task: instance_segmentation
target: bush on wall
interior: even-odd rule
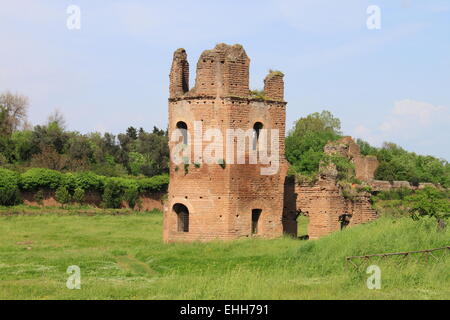
[[[104,188],[106,180],[109,178],[102,176],[101,176],[91,172],[81,172],[83,173],[78,173],[74,174],[75,178],[75,183],[76,187],[82,188],[83,190],[88,191],[95,191],[102,192]]]
[[[85,192],[83,188],[77,187],[74,191],[73,197],[73,201],[79,204],[82,204],[85,200]]]
[[[21,199],[18,185],[20,175],[10,170],[0,168],[0,205],[14,205],[20,203]]]
[[[65,186],[61,186],[56,190],[55,195],[55,197],[58,202],[63,206],[68,204],[71,202],[72,198],[69,192]]]
[[[38,192],[41,190],[56,190],[63,188],[69,193],[74,195],[76,191],[79,196],[77,201],[84,198],[84,193],[89,191],[101,193],[103,196],[103,201],[105,206],[114,208],[119,207],[122,201],[127,201],[131,207],[138,203],[139,195],[146,193],[166,192],[169,181],[169,176],[165,174],[148,178],[133,178],[111,177],[101,176],[91,172],[67,173],[63,173],[53,170],[41,168],[33,168],[21,174],[5,169],[0,169],[0,205],[13,205],[20,202],[20,191]]]
[[[63,174],[57,171],[41,168],[32,168],[27,171],[21,175],[20,180],[20,188],[25,191],[36,191],[40,189],[47,189],[56,190],[62,184],[63,178]]]
[[[150,192],[163,192],[167,191],[167,187],[169,183],[169,175],[165,174],[157,176],[155,176],[150,178],[146,178],[137,180],[139,186],[139,190],[141,193]]]
[[[109,179],[106,184],[104,190],[102,197],[103,202],[102,204],[104,208],[120,208],[122,201],[123,195],[123,191],[117,179]]]

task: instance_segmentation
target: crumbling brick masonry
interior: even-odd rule
[[[229,165],[225,162],[208,164],[199,159],[180,165],[170,162],[170,182],[167,202],[165,207],[163,237],[166,242],[223,239],[231,239],[254,236],[269,237],[277,237],[288,231],[296,234],[295,210],[286,210],[284,193],[287,165],[284,155],[285,120],[286,104],[284,100],[283,73],[272,71],[264,81],[264,97],[254,98],[249,89],[249,70],[250,60],[241,45],[218,44],[214,49],[204,51],[198,60],[194,87],[189,90],[189,66],[185,49],[175,50],[170,76],[169,119],[169,138],[176,128],[186,129],[189,135],[184,137],[186,145],[191,145],[194,134],[194,122],[200,121],[203,132],[209,128],[219,129],[225,138],[227,129],[253,129],[257,127],[279,130],[279,172],[273,175],[261,175],[260,168],[268,165],[250,164],[246,155],[246,164],[233,164]],[[171,152],[178,142],[170,142],[169,147]],[[209,143],[200,142],[201,150]],[[190,158],[194,160],[194,147]]]

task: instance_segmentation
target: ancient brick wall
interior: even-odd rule
[[[264,80],[264,92],[266,97],[270,99],[282,101],[284,100],[284,85],[283,76],[284,76],[281,72],[277,71],[273,71],[268,74]]]
[[[163,211],[164,207],[164,203],[163,200],[166,194],[164,193],[148,193],[140,196],[141,204],[140,208],[137,206],[132,209],[146,211],[158,210]],[[97,192],[89,192],[88,190],[85,194],[84,204],[96,207],[101,207],[102,201],[102,197],[101,193]],[[42,206],[61,206],[55,198],[55,192],[51,190],[44,190],[44,197],[42,201]],[[22,192],[21,196],[25,205],[36,206],[40,206],[35,199],[35,192]],[[130,208],[127,202],[123,202],[120,208]]]
[[[343,227],[342,220],[342,215],[346,215],[346,227],[350,227],[356,225],[372,221],[378,217],[377,212],[373,209],[370,201],[371,195],[369,192],[357,191],[358,185],[353,185],[351,194],[346,197],[336,181],[336,173],[335,168],[326,168],[320,176],[318,181],[314,185],[302,184],[296,184],[295,191],[297,197],[296,204],[298,210],[309,216],[309,222],[308,231],[310,239],[316,239],[339,230]],[[328,154],[333,154],[337,153],[350,159],[355,164],[355,172],[356,178],[360,180],[367,186],[371,186],[371,192],[376,192],[402,188],[415,189],[421,189],[430,184],[421,183],[416,188],[406,181],[384,181],[374,180],[374,174],[379,164],[375,157],[361,155],[359,147],[351,137],[345,137],[337,141],[327,144],[323,150]]]
[[[169,98],[169,138],[181,121],[185,124],[189,133],[188,144],[192,161],[188,164],[180,164],[170,163],[170,179],[168,201],[164,213],[164,227],[163,236],[165,241],[205,241],[215,239],[231,239],[250,236],[273,237],[282,235],[288,210],[284,210],[285,199],[284,194],[287,163],[284,157],[285,115],[286,104],[282,99],[282,93],[278,92],[277,99],[252,99],[249,90],[249,60],[242,46],[219,44],[212,50],[207,50],[202,53],[197,64],[196,82],[194,88],[187,92]],[[226,140],[228,129],[252,130],[258,121],[266,129],[279,129],[279,171],[273,175],[261,175],[261,168],[271,166],[266,164],[249,164],[247,151],[245,164],[236,164],[236,150],[233,164],[206,163],[203,158],[196,159],[196,150],[204,150],[211,142],[194,139],[194,132],[198,137],[200,130],[195,126],[201,123],[202,133],[209,129],[218,129],[224,140],[223,159],[227,159],[226,152],[230,147]],[[188,212],[188,231],[180,229],[180,216],[175,210],[180,205],[185,206]],[[278,91],[282,89],[282,77],[278,77],[274,82]],[[259,212],[257,228],[253,227],[252,216]],[[179,142],[169,142],[169,147],[172,151]],[[177,64],[173,64],[171,75],[176,68]],[[251,147],[252,141],[248,138],[247,143]]]
[[[195,87],[189,93],[190,96],[195,97],[205,96],[214,97],[236,96],[243,97],[248,97],[249,93],[249,68],[250,60],[242,46],[237,44],[232,46],[224,44],[218,44],[213,50],[205,50],[201,55],[197,63]]]
[[[372,208],[370,200],[371,194],[367,192],[356,192],[357,185],[352,187],[355,189],[351,196],[345,197],[342,189],[338,184],[336,180],[337,172],[334,166],[328,168],[323,168],[322,173],[319,177],[319,179],[314,185],[302,184],[296,186],[297,200],[297,209],[309,216],[308,234],[310,239],[316,239],[329,234],[342,228],[368,222],[377,218],[377,212]],[[372,182],[378,163],[377,159],[373,157],[366,157],[361,155],[359,147],[351,137],[345,137],[337,141],[329,143],[324,147],[324,152],[328,154],[340,154],[350,159],[355,164],[355,174],[356,178],[364,182]]]
[[[372,156],[365,156],[357,155],[352,158],[352,162],[354,163],[355,167],[355,173],[356,179],[363,181],[370,181],[374,179],[375,172],[379,165],[379,163],[376,157]]]
[[[350,227],[359,224],[375,220],[378,216],[376,211],[371,206],[369,193],[363,193],[351,199],[347,199],[343,196],[342,191],[333,180],[321,180],[312,186],[307,184],[296,185],[297,201],[297,209],[309,216],[308,233],[310,239],[316,239],[337,231],[341,230],[344,226],[341,220],[343,215],[347,215],[348,224],[344,227]]]
[[[355,166],[355,174],[356,178],[362,181],[368,182],[374,179],[375,172],[379,165],[377,158],[373,156],[367,156],[361,155],[359,146],[355,143],[352,137],[346,136],[334,142],[329,143],[324,147],[324,152],[328,154],[332,154],[337,153],[350,159]]]
[[[172,98],[183,95],[185,93],[189,90],[189,64],[187,60],[187,56],[184,49],[179,49],[174,52],[172,66],[170,74],[170,79],[169,96]]]
[[[422,189],[426,187],[430,187],[441,188],[441,186],[440,185],[436,185],[432,183],[420,183],[416,186],[411,185],[408,181],[390,181],[374,180],[369,183],[369,184],[372,189],[372,191],[376,192],[381,191],[387,191],[395,189],[405,189],[418,190]]]

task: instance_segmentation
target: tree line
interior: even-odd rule
[[[296,121],[294,126],[288,133],[286,140],[286,156],[291,166],[291,173],[307,177],[317,176],[321,162],[328,160],[323,150],[325,145],[331,141],[335,141],[343,137],[341,130],[341,122],[328,111],[323,111],[319,113],[313,113]],[[375,179],[389,181],[407,181],[416,186],[421,182],[427,182],[441,185],[447,188],[450,187],[450,165],[447,160],[429,156],[425,156],[410,152],[391,142],[386,142],[379,148],[372,146],[364,140],[356,139],[362,155],[375,155],[380,163],[375,173]],[[346,167],[340,158],[337,164]]]
[[[115,135],[111,133],[102,134],[97,132],[85,134],[66,130],[64,117],[57,111],[49,116],[47,122],[41,125],[31,126],[27,121],[28,98],[22,95],[6,92],[0,95],[0,166],[21,172],[31,167],[45,168],[64,172],[77,171],[90,171],[103,176],[145,176],[150,177],[168,172],[169,153],[167,135],[167,131],[155,127],[149,133],[142,128],[129,127],[126,132]]]
[[[131,176],[150,177],[167,173],[169,164],[168,131],[155,127],[149,133],[142,128],[129,127],[126,132],[115,135],[111,133],[102,134],[97,132],[85,134],[66,130],[64,116],[58,112],[51,114],[45,124],[31,126],[27,121],[28,98],[20,94],[6,92],[0,95],[0,166],[14,171],[23,172],[33,167],[50,169],[63,172],[91,172],[101,176],[118,177]],[[289,172],[310,177],[317,176],[321,162],[327,161],[323,149],[326,143],[337,140],[343,136],[341,129],[341,121],[327,110],[320,113],[313,113],[296,121],[286,138],[286,157],[291,166]],[[359,138],[357,142],[363,155],[375,155],[380,163],[375,175],[375,179],[391,181],[408,181],[414,185],[423,182],[431,182],[446,187],[450,187],[450,165],[446,160],[409,152],[394,143],[386,142],[379,148],[372,146]],[[347,169],[348,165],[342,159],[338,159],[337,165]]]

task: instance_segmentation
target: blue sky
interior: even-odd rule
[[[279,69],[285,73],[288,129],[296,119],[310,113],[327,109],[341,119],[344,133],[365,139],[378,146],[385,140],[395,142],[412,151],[450,159],[450,0],[371,0],[352,0],[206,1],[163,1],[66,0],[14,1],[0,0],[0,91],[9,90],[27,95],[30,99],[29,121],[33,124],[44,123],[51,112],[58,109],[65,115],[69,129],[84,132],[97,131],[119,133],[131,125],[151,129],[154,125],[165,128],[167,124],[168,77],[173,51],[180,47],[186,48],[191,67],[191,79],[195,78],[195,66],[200,53],[220,42],[242,44],[251,59],[251,88],[262,88],[262,80],[269,69]],[[67,6],[78,5],[81,10],[81,29],[69,31],[66,26]],[[366,26],[368,5],[378,5],[381,10],[381,30],[369,30]]]

